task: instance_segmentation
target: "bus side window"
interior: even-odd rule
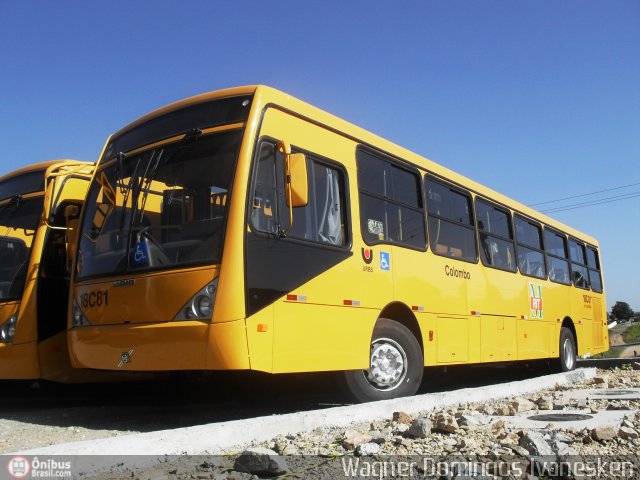
[[[263,142],[260,146],[256,165],[251,212],[251,224],[255,230],[273,234],[286,231],[286,237],[310,241],[328,245],[341,246],[346,244],[345,202],[346,204],[344,172],[322,160],[317,159],[311,154],[306,154],[307,163],[309,200],[307,206],[293,208],[293,224],[289,226],[288,208],[285,203],[283,184],[283,155],[277,152],[273,143]]]
[[[475,226],[470,194],[444,184],[430,177],[426,177],[425,182],[427,193],[427,204],[429,227],[429,240],[431,248],[435,254],[476,263],[478,259],[478,251],[476,243]]]
[[[546,279],[547,275],[543,247],[541,225],[530,221],[519,215],[515,215],[515,224],[517,247],[517,252],[518,266],[522,274],[542,279]]]
[[[492,267],[507,270],[513,272],[517,270],[515,262],[515,253],[510,212],[492,205],[478,198],[476,200],[476,210],[478,227],[481,247],[480,251],[483,264]]]
[[[377,154],[358,148],[356,155],[357,159],[361,225],[362,236],[367,244],[390,243],[424,250],[426,239],[422,196],[419,173],[401,167]]]
[[[547,265],[549,272],[549,277],[551,281],[567,285],[571,284],[569,272],[569,265],[567,252],[566,239],[563,234],[553,231],[545,226],[544,235],[547,258]]]
[[[587,247],[587,262],[589,269],[589,280],[593,291],[600,293],[603,291],[601,275],[600,270],[600,264],[597,250],[591,247]]]
[[[570,239],[569,242],[569,251],[571,262],[572,280],[574,285],[579,288],[586,289],[590,289],[589,278],[589,274],[588,272],[584,245],[576,240]]]

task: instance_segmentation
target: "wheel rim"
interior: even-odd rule
[[[572,370],[574,367],[576,359],[575,358],[574,346],[572,341],[570,338],[566,338],[563,345],[563,355],[565,363],[567,370]]]
[[[398,343],[391,339],[385,338],[381,338],[373,341],[371,347],[370,369],[363,371],[365,378],[369,384],[379,391],[389,391],[394,389],[401,385],[406,376],[407,370],[407,356],[404,350]]]

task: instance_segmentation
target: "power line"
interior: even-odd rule
[[[627,194],[611,197],[603,199],[563,206],[549,209],[545,210],[541,210],[542,213],[555,213],[563,211],[570,210],[603,204],[615,202],[629,199],[633,198],[640,197],[640,192],[632,192]]]
[[[571,199],[583,197],[592,195],[626,188],[634,186],[640,185],[640,182],[636,183],[620,186],[602,190],[592,192],[573,196],[561,198],[559,199],[542,202],[535,203],[533,204],[529,204],[529,206],[545,205],[546,204],[558,202]]]

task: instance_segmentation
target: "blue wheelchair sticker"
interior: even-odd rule
[[[380,266],[381,270],[385,270],[388,271],[390,270],[390,254],[387,252],[380,252]]]
[[[131,254],[131,264],[134,266],[147,266],[148,262],[148,248],[146,243],[142,241],[138,241],[134,246],[134,248]]]

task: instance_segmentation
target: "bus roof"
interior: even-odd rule
[[[113,136],[117,136],[151,119],[180,108],[218,98],[254,94],[252,111],[259,116],[265,106],[279,106],[322,125],[329,127],[337,133],[348,137],[410,163],[489,199],[504,205],[522,214],[591,244],[598,245],[597,240],[542,213],[451,170],[441,165],[338,117],[274,88],[262,85],[253,85],[226,89],[205,93],[172,103],[143,116],[119,130]]]
[[[23,174],[34,172],[40,170],[45,171],[52,166],[57,165],[74,164],[74,165],[86,163],[88,166],[92,162],[86,162],[77,160],[65,159],[59,159],[57,160],[50,160],[28,165],[15,170],[8,173],[0,177],[0,182],[19,176]]]

